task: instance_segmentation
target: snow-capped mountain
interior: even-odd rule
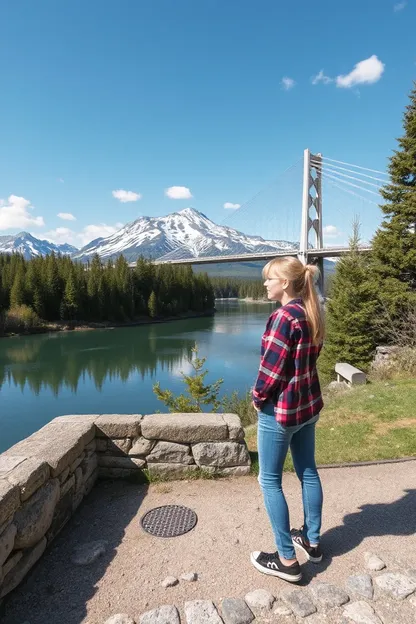
[[[65,255],[70,255],[78,251],[76,247],[66,244],[57,245],[46,240],[41,240],[34,237],[29,232],[20,232],[18,235],[0,236],[0,253],[19,253],[23,255],[26,260],[30,259],[34,257],[47,255],[53,252]]]
[[[94,240],[73,255],[73,259],[87,261],[97,252],[102,259],[113,259],[122,254],[129,261],[134,261],[141,255],[148,258],[159,258],[169,253],[169,259],[179,258],[222,255],[241,253],[251,253],[293,249],[298,246],[292,242],[266,240],[257,236],[249,236],[229,227],[217,225],[203,214],[192,208],[187,208],[179,212],[170,214],[164,217],[142,217],[133,222],[128,224],[111,236]]]

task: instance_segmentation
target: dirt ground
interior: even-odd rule
[[[253,476],[226,480],[161,483],[147,487],[118,482],[99,482],[73,518],[25,581],[5,602],[0,619],[4,624],[82,624],[100,624],[113,614],[123,612],[137,618],[144,611],[165,604],[175,604],[182,610],[185,600],[208,599],[218,604],[223,597],[243,597],[251,589],[266,588],[276,596],[289,585],[283,581],[259,574],[250,564],[249,555],[251,550],[275,550],[271,532],[257,481]],[[303,586],[315,578],[341,585],[349,575],[364,571],[364,551],[372,551],[382,556],[390,570],[416,568],[416,460],[411,462],[351,468],[325,469],[321,471],[325,497],[322,544],[325,554],[322,564],[315,566],[300,559],[304,574]],[[180,537],[167,539],[153,537],[142,530],[138,520],[150,509],[164,504],[182,504],[196,511],[199,521],[192,531]],[[80,567],[70,562],[76,545],[104,539],[109,543],[105,553],[90,566]],[[293,527],[302,524],[300,486],[294,474],[286,474],[284,482]],[[178,576],[191,570],[198,573],[198,581],[194,583],[182,581],[176,586],[165,590],[160,583],[169,575]]]

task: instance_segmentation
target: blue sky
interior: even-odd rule
[[[401,131],[402,115],[416,72],[416,1],[372,0],[279,2],[275,0],[39,0],[0,1],[2,96],[0,100],[0,236],[25,229],[37,236],[80,245],[142,215],[163,215],[192,205],[216,221],[239,227],[238,211],[223,206],[228,203],[242,205],[276,178],[278,174],[301,158],[305,147],[334,159],[382,171]],[[344,193],[347,200],[324,195],[324,220],[333,245],[347,236],[353,212],[359,212],[365,239],[370,237],[380,218],[378,207]],[[254,202],[250,227],[250,205],[245,210],[245,230],[269,236],[266,219],[256,219],[260,206]],[[301,163],[284,179],[292,211],[300,212],[299,188],[293,172],[301,172]],[[268,210],[273,214],[278,236],[283,201],[276,186],[276,197],[268,195]]]

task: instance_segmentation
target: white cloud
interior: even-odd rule
[[[135,202],[141,199],[142,195],[138,193],[132,191],[128,191],[121,189],[117,189],[119,190],[113,190],[112,192],[112,196],[117,199],[122,203]]]
[[[337,86],[343,88],[350,88],[356,85],[363,84],[372,84],[378,81],[381,77],[384,71],[385,65],[380,61],[376,55],[372,55],[372,56],[356,64],[353,70],[349,74],[337,76],[336,81]]]
[[[318,74],[312,77],[312,84],[315,85],[320,84],[318,83],[328,84],[334,81],[333,80],[333,79],[328,76],[325,75],[323,69],[321,69]]]
[[[76,217],[70,213],[58,213],[57,215],[60,219],[68,221],[75,221],[76,219]]]
[[[330,238],[335,238],[341,235],[341,233],[336,226],[332,225],[328,225],[323,228],[323,233],[325,237]]]
[[[167,188],[165,191],[165,195],[171,199],[189,199],[193,197],[189,188],[182,186],[174,186]]]
[[[287,91],[292,89],[296,84],[295,80],[289,77],[283,77],[281,81],[282,88]]]
[[[394,12],[399,12],[403,10],[406,6],[407,5],[407,1],[405,0],[403,1],[398,3],[394,5]]]
[[[102,223],[100,224],[93,224],[86,226],[78,236],[82,242],[83,245],[85,245],[92,240],[102,237],[106,237],[110,236],[123,227],[124,223],[117,223],[113,226]]]
[[[62,244],[67,243],[75,245],[76,233],[70,229],[65,227],[59,227],[54,230],[49,231],[44,234],[36,235],[40,237],[50,241],[56,244]]]
[[[26,228],[35,226],[38,227],[44,226],[44,220],[42,216],[35,217],[31,215],[29,211],[34,209],[29,200],[15,195],[10,195],[6,203],[5,199],[0,201],[0,230],[6,230],[10,228]]]
[[[47,232],[42,236],[46,239],[57,244],[62,244],[67,243],[75,246],[79,248],[84,246],[96,238],[107,237],[113,234],[123,227],[124,223],[117,223],[114,225],[103,224],[92,224],[88,225],[80,232],[75,232],[75,231],[65,227],[59,227],[53,230]]]
[[[236,210],[239,209],[241,206],[241,204],[228,202],[225,202],[223,206],[225,210],[226,209]]]

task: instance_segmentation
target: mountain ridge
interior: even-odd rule
[[[283,240],[278,241],[266,240],[259,236],[250,236],[224,225],[218,225],[212,221],[204,214],[192,208],[187,208],[177,212],[171,213],[163,217],[140,217],[108,237],[92,241],[73,255],[73,259],[88,262],[96,252],[104,260],[115,259],[121,254],[129,261],[134,261],[141,255],[148,258],[159,258],[168,254],[173,257],[188,258],[210,256],[223,253],[230,254],[274,251],[275,250],[292,250],[298,247],[296,243]]]
[[[39,239],[24,230],[15,235],[10,235],[0,236],[0,253],[21,253],[26,260],[36,257],[47,255],[53,253],[59,253],[63,255],[71,255],[79,250],[75,247],[68,244],[56,244],[46,240]]]

